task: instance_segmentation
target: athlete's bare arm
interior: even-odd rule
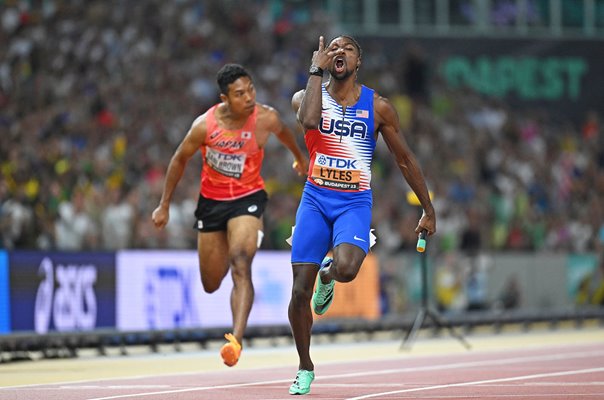
[[[296,114],[297,115],[300,108],[301,103],[305,93],[305,89],[304,89],[295,93],[292,98],[292,108],[293,110]],[[305,134],[306,130],[300,120],[298,118],[297,122],[299,128],[302,133]],[[317,127],[318,129],[318,124]]]
[[[376,94],[374,97],[374,106],[375,124],[379,132],[381,132],[390,151],[394,156],[397,164],[405,179],[418,198],[423,208],[423,214],[415,230],[416,234],[425,229],[429,235],[436,233],[436,221],[434,209],[430,199],[429,194],[423,174],[415,157],[405,140],[400,129],[398,114],[392,105],[389,100]]]
[[[300,105],[305,93],[305,89],[301,90],[300,90],[293,95],[292,100],[292,107],[297,116],[297,114],[300,108]]]
[[[260,105],[258,120],[258,125],[261,126],[262,132],[257,132],[256,136],[259,141],[259,146],[264,146],[271,132],[274,134],[278,140],[288,148],[294,157],[295,160],[292,166],[300,176],[306,175],[308,167],[308,159],[297,144],[294,134],[282,120],[278,111],[272,107],[265,105]]]
[[[310,75],[307,83],[306,90],[301,92],[302,93],[299,104],[296,111],[297,118],[305,131],[311,129],[317,129],[319,125],[321,117],[321,108],[322,96],[321,89],[322,79],[320,76]],[[324,48],[324,37],[320,35],[318,50],[314,51],[312,59],[312,64],[326,71],[332,61],[336,52],[333,47]]]
[[[272,131],[280,142],[282,142],[290,151],[294,155],[295,160],[293,167],[300,176],[305,175],[308,170],[308,166],[309,162],[307,157],[303,153],[297,143],[294,135],[290,128],[282,121],[277,111],[273,109],[271,120],[272,120]]]
[[[292,100],[292,107],[295,113],[297,114],[300,107],[300,104],[304,95],[305,91],[306,90],[300,90],[293,95]],[[303,134],[304,134],[306,130],[305,131],[304,127],[299,120],[297,121],[298,127]],[[306,159],[305,172],[306,174],[308,171],[308,159]],[[293,167],[296,168],[296,166]]]
[[[182,177],[186,166],[191,157],[197,152],[200,146],[204,143],[206,135],[206,113],[196,119],[173,155],[167,169],[162,196],[159,204],[152,214],[152,219],[156,227],[162,228],[168,223],[169,217],[169,206],[174,191],[178,183]]]

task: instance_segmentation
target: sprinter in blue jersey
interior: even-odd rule
[[[381,133],[388,147],[394,156],[405,180],[417,196],[423,208],[423,213],[415,230],[418,234],[424,229],[430,236],[436,232],[436,218],[422,171],[401,133],[398,116],[390,102],[367,87],[357,83],[357,72],[361,63],[361,48],[356,40],[349,36],[337,36],[326,47],[321,35],[318,49],[313,55],[306,88],[293,95],[292,104],[303,130],[310,157],[308,177],[296,216],[296,224],[292,239],[293,288],[289,309],[289,319],[299,358],[299,369],[288,393],[295,395],[307,394],[314,379],[314,366],[309,352],[313,319],[310,302],[316,314],[325,314],[333,299],[335,282],[350,282],[355,278],[369,249],[372,200],[371,182],[371,164],[378,134]],[[324,71],[328,71],[330,76],[326,84],[322,84]],[[333,259],[324,256],[333,249]],[[318,283],[313,295],[314,280]]]

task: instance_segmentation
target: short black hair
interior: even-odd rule
[[[349,35],[339,35],[334,37],[327,43],[330,44],[334,40],[341,37],[349,40],[353,42],[354,45],[357,49],[359,54],[359,58],[362,58],[362,49],[360,45],[357,40],[353,37]]]
[[[216,77],[219,88],[222,94],[228,94],[228,86],[234,82],[238,79],[242,77],[247,77],[251,79],[250,75],[244,67],[238,64],[225,64],[218,72]]]

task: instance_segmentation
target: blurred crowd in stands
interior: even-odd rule
[[[341,32],[319,8],[289,7],[268,0],[199,2],[190,0],[159,1],[46,0],[37,2],[5,0],[0,6],[0,249],[111,250],[125,248],[156,248],[195,249],[194,213],[199,189],[200,160],[190,164],[172,203],[170,225],[161,232],[153,227],[150,216],[159,199],[165,170],[173,151],[196,116],[218,101],[215,73],[226,61],[244,64],[254,76],[259,101],[276,107],[293,129],[297,129],[290,103],[292,94],[306,85],[308,66],[320,34],[330,38]],[[576,252],[601,251],[604,240],[604,144],[600,116],[587,110],[581,123],[561,123],[546,110],[516,110],[466,90],[450,91],[438,81],[422,48],[405,39],[401,53],[377,47],[365,48],[359,80],[386,96],[397,106],[407,140],[419,159],[434,196],[439,232],[430,245],[444,252],[457,250],[470,254],[487,250]],[[407,188],[384,143],[380,140],[374,166],[374,227],[379,240],[375,250],[390,254],[415,248],[418,209],[406,202]],[[286,249],[303,183],[290,168],[292,160],[279,143],[270,141],[267,148],[263,173],[271,199],[265,215],[265,249]]]

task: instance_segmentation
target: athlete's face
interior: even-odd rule
[[[330,48],[337,52],[333,59],[332,64],[329,68],[329,71],[332,77],[338,80],[343,80],[354,74],[360,65],[361,61],[359,52],[353,41],[345,37],[336,37],[330,44]]]
[[[223,102],[227,103],[232,112],[236,114],[248,115],[252,113],[256,104],[256,91],[252,81],[249,77],[240,77],[228,86],[228,94],[221,94],[221,98]]]

